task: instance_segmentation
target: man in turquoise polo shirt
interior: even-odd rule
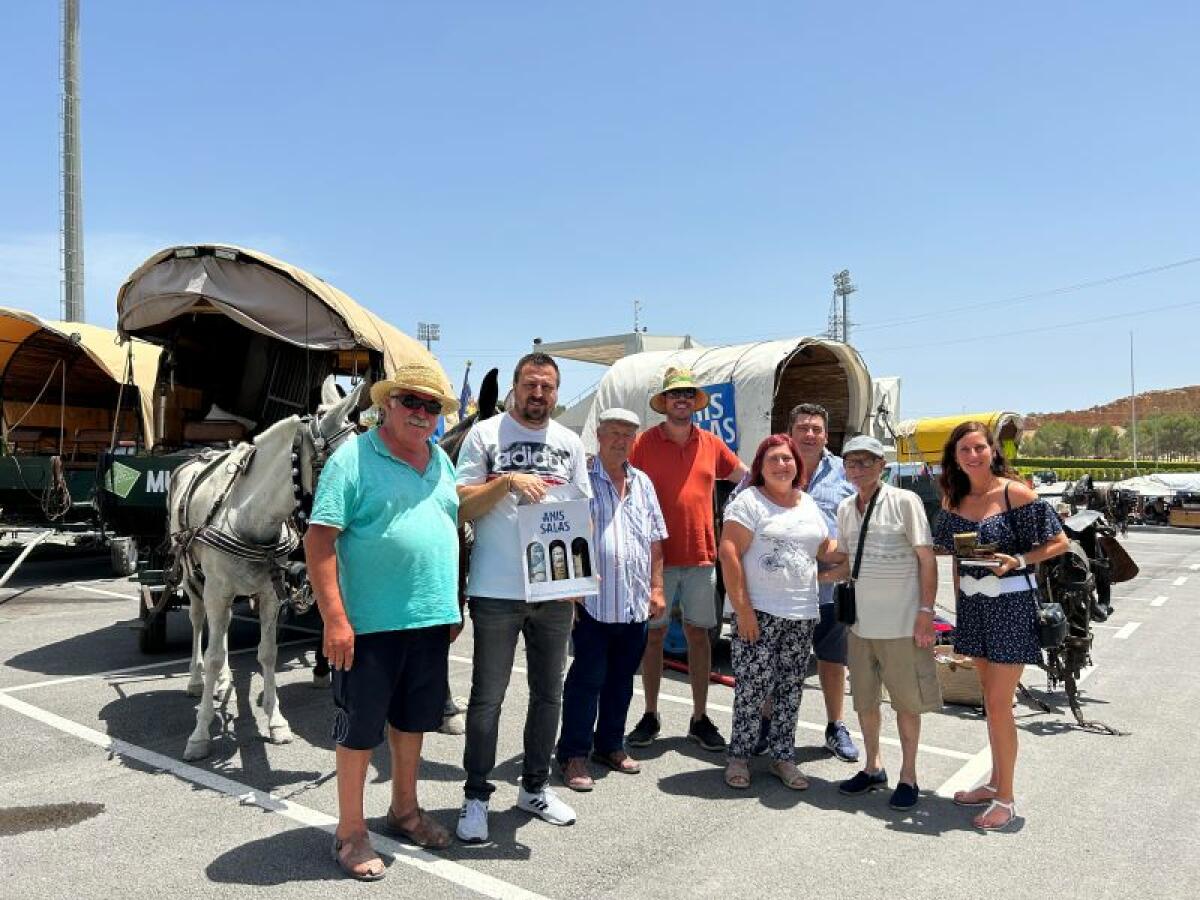
[[[338,866],[352,878],[375,881],[384,876],[383,862],[371,847],[363,811],[364,783],[373,750],[387,733],[392,765],[392,792],[386,821],[388,830],[425,848],[440,849],[449,845],[449,832],[420,809],[417,799],[417,776],[424,732],[437,730],[442,721],[451,629],[461,622],[457,599],[458,555],[457,520],[458,504],[453,463],[430,438],[440,415],[459,406],[441,372],[425,363],[401,366],[391,378],[372,385],[371,398],[382,412],[382,423],[336,450],[321,474],[305,544],[310,577],[324,623],[324,651],[332,666],[339,818],[332,851]]]

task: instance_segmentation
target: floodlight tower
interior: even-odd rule
[[[431,343],[440,339],[440,325],[436,323],[432,323],[418,322],[418,339],[426,341],[427,350],[431,350]]]
[[[844,269],[833,275],[835,304],[840,298],[840,337],[836,338],[847,344],[850,344],[850,321],[848,313],[848,298],[850,294],[857,291],[857,287],[851,282],[849,270]]]
[[[61,121],[62,169],[61,210],[61,264],[62,268],[61,295],[62,318],[66,321],[84,321],[84,267],[82,225],[82,187],[79,102],[80,73],[79,68],[79,0],[63,0],[62,10],[61,71],[62,100]]]

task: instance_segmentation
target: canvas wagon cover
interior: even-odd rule
[[[5,372],[10,361],[25,340],[38,331],[45,331],[67,342],[71,341],[73,334],[79,334],[79,345],[97,366],[119,385],[124,378],[128,346],[119,343],[117,333],[110,329],[83,323],[44,320],[32,313],[0,306],[0,377]],[[140,413],[147,446],[154,444],[152,402],[160,348],[136,339],[133,343],[133,381],[139,390]],[[49,392],[49,402],[57,402],[58,395],[53,386]]]
[[[372,349],[382,354],[387,374],[406,362],[421,362],[434,366],[443,376],[448,392],[454,393],[443,369],[427,347],[367,310],[342,291],[306,271],[258,251],[225,244],[201,244],[167,248],[154,254],[129,276],[117,295],[118,329],[123,338],[143,334],[199,307],[211,306],[250,329],[291,344],[325,350]],[[177,252],[195,251],[195,255],[177,256]]]
[[[660,389],[666,369],[673,366],[691,368],[701,386],[733,383],[739,457],[749,464],[759,444],[770,432],[776,385],[776,375],[781,364],[805,347],[818,346],[831,351],[842,367],[849,393],[848,429],[853,432],[866,431],[871,411],[872,383],[866,366],[857,352],[847,344],[811,337],[726,346],[637,353],[617,360],[600,382],[582,434],[585,446],[594,450],[596,418],[600,411],[617,406],[636,411],[645,428],[662,422],[666,418],[650,409],[649,398]]]
[[[992,411],[903,421],[896,428],[897,459],[901,461],[922,461],[930,463],[940,463],[945,443],[954,429],[963,422],[976,421],[984,422],[995,435],[1007,430],[1014,431],[1018,437],[1024,420],[1019,413],[1004,411]],[[1016,446],[1006,446],[1002,449],[1011,458]]]

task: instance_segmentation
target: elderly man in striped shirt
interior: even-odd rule
[[[633,680],[645,649],[648,619],[665,613],[662,544],[667,531],[654,488],[648,476],[627,462],[640,422],[632,411],[613,407],[598,414],[596,436],[599,451],[588,467],[592,490],[591,509],[600,593],[586,598],[578,608],[573,633],[574,658],[564,685],[561,732],[556,753],[565,786],[577,791],[589,791],[595,786],[586,758],[624,774],[638,774],[641,766],[623,750],[627,714],[633,694]]]

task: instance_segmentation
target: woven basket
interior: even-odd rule
[[[982,688],[972,660],[955,653],[951,645],[936,645],[934,649],[934,656],[939,683],[944,703],[977,707],[983,707]]]

